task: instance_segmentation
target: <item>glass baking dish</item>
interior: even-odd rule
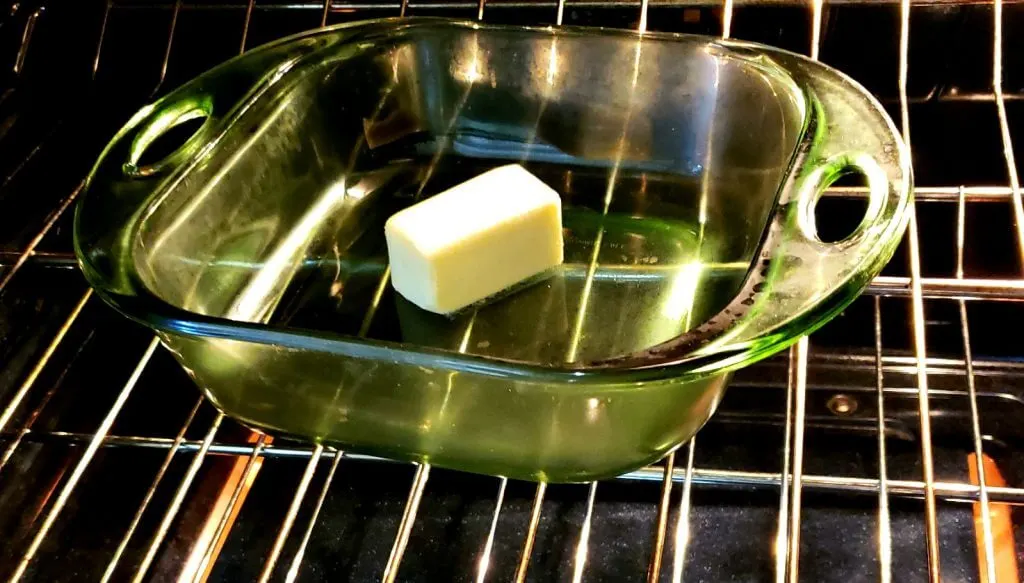
[[[426,18],[367,21],[300,34],[246,53],[206,73],[137,113],[106,147],[76,208],[75,243],[82,270],[99,294],[122,313],[152,328],[217,408],[253,427],[383,456],[529,480],[569,483],[607,477],[653,462],[691,437],[712,414],[734,370],[781,350],[843,310],[891,258],[907,222],[911,182],[908,154],[886,114],[864,89],[837,71],[801,56],[765,46],[703,37],[591,29],[511,27]],[[566,262],[554,275],[451,317],[424,313],[391,290],[382,224],[394,212],[495,166],[520,162],[561,194]],[[847,172],[864,175],[866,214],[849,237],[823,243],[816,234],[815,206],[823,189]]]

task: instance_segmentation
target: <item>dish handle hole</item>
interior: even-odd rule
[[[200,103],[182,107],[178,107],[160,114],[138,133],[132,144],[128,160],[124,165],[124,171],[127,175],[135,177],[144,177],[156,174],[178,163],[192,151],[198,135],[205,126],[210,116],[209,108]]]
[[[856,233],[864,222],[869,209],[869,190],[866,176],[855,168],[847,168],[826,184],[825,189],[817,200],[813,210],[815,230],[818,240],[824,243],[837,243],[850,238]]]

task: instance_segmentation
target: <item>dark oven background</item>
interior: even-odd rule
[[[755,0],[703,3],[699,0],[583,0],[425,1],[313,1],[9,0],[0,3],[0,577],[39,581],[212,579],[216,580],[445,581],[480,580],[890,581],[988,581],[989,560],[998,582],[1019,580],[1018,562],[1024,555],[1024,447],[1024,292],[1014,200],[1021,204],[1011,146],[1024,143],[1024,5],[981,2],[846,0],[816,5]],[[768,43],[819,57],[855,77],[876,94],[911,139],[917,188],[918,246],[907,239],[886,271],[852,307],[810,339],[806,363],[788,352],[737,374],[720,412],[698,437],[660,465],[600,484],[547,487],[400,464],[255,435],[218,415],[148,332],[118,316],[90,294],[72,256],[71,206],[105,141],[144,103],[247,48],[311,27],[402,14],[445,15],[498,23],[606,26],[723,35]],[[856,183],[832,187],[819,210],[819,223],[839,231],[864,203]],[[928,398],[923,401],[916,357],[925,365]],[[920,283],[920,314],[914,315],[914,283]],[[978,451],[983,451],[985,482],[976,472]]]

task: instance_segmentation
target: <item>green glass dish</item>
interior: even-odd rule
[[[423,18],[368,21],[304,33],[248,52],[206,73],[137,113],[106,147],[76,208],[75,246],[83,271],[96,292],[124,314],[152,328],[215,405],[246,425],[363,452],[464,470],[539,481],[580,482],[615,475],[655,461],[690,438],[714,412],[733,370],[775,353],[838,314],[878,273],[896,248],[909,216],[911,176],[908,154],[885,112],[861,86],[827,66],[772,47],[704,37],[574,28],[522,28]],[[552,274],[449,318],[423,312],[395,294],[389,285],[382,224],[393,212],[493,167],[520,162],[563,196],[566,263]],[[865,175],[866,215],[849,238],[825,244],[816,235],[814,208],[823,188],[850,171]]]

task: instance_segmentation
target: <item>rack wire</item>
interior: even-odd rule
[[[995,504],[1024,505],[1024,487],[989,485],[976,376],[999,366],[1023,377],[1020,365],[974,361],[967,308],[968,302],[1024,302],[1024,279],[965,277],[964,262],[966,212],[969,204],[1010,203],[1015,216],[1017,251],[1024,262],[1024,214],[1006,102],[1020,96],[1003,94],[1003,0],[993,0],[992,94],[972,98],[994,102],[1009,185],[1001,186],[960,185],[917,188],[917,202],[956,204],[956,269],[954,277],[925,277],[921,271],[921,245],[916,208],[906,237],[908,276],[879,276],[868,288],[873,310],[874,354],[859,359],[873,367],[877,425],[878,476],[866,477],[804,473],[804,458],[808,404],[808,374],[820,360],[805,337],[791,349],[788,362],[781,472],[722,470],[695,466],[696,437],[659,465],[620,476],[617,483],[660,483],[651,534],[653,541],[646,579],[681,581],[686,567],[693,491],[702,487],[756,489],[778,494],[774,578],[781,583],[800,580],[802,511],[805,492],[877,498],[877,556],[882,581],[893,581],[891,500],[899,498],[922,499],[928,580],[938,582],[942,578],[941,534],[937,518],[939,502],[969,502],[981,505],[983,581],[998,582],[992,519]],[[33,393],[47,390],[37,382],[89,304],[96,302],[90,289],[82,294],[15,390],[0,406],[0,473],[19,447],[60,443],[77,446],[82,452],[45,507],[28,545],[20,553],[8,580],[21,581],[45,544],[54,544],[52,531],[101,448],[147,448],[166,452],[144,496],[105,567],[103,581],[112,581],[144,515],[156,512],[161,516],[132,575],[135,581],[145,580],[209,457],[230,456],[238,460],[225,501],[199,562],[187,571],[196,580],[206,578],[218,557],[218,543],[225,537],[264,459],[303,458],[307,462],[276,529],[273,547],[261,565],[259,581],[271,580],[279,561],[286,560],[285,580],[296,580],[304,568],[304,554],[337,471],[345,460],[389,462],[320,446],[279,445],[263,434],[243,445],[219,438],[225,417],[218,413],[203,427],[195,427],[204,400],[199,397],[173,438],[117,434],[112,429],[159,346],[152,338],[96,428],[90,432],[53,431],[33,426],[49,398],[33,400],[34,411],[15,426],[16,414]],[[382,9],[403,17],[409,9],[475,9],[478,20],[485,20],[491,9],[552,9],[554,24],[563,24],[566,0],[347,3],[300,2],[259,5],[253,0],[236,5],[191,3],[175,0],[161,6],[171,12],[167,40],[152,97],[164,89],[181,12],[190,10],[237,9],[242,17],[239,53],[247,50],[254,10],[292,10],[319,13],[319,26],[326,26],[332,15]],[[977,484],[944,480],[935,477],[932,444],[930,378],[943,369],[963,370],[970,407],[971,441]],[[887,377],[909,373],[914,379],[922,465],[920,480],[891,479],[888,474],[886,440]],[[39,246],[64,217],[84,186],[80,181],[46,217],[35,234],[19,249],[0,252],[0,294],[35,264],[74,265],[70,253],[41,251]],[[926,298],[956,302],[964,359],[930,357],[926,341]],[[404,557],[431,472],[430,465],[417,465],[381,579],[390,582],[399,578]],[[906,298],[910,304],[908,325],[913,354],[887,354],[883,344],[882,298]],[[15,78],[22,73],[38,27],[45,25],[46,5],[41,3],[15,4],[2,26],[22,23],[12,68]],[[899,0],[898,110],[904,139],[911,144],[908,89],[911,0]],[[595,503],[603,494],[598,482],[588,486],[582,520],[577,531],[571,569],[573,582],[586,576]],[[514,577],[517,582],[528,580],[548,486],[536,485]],[[492,515],[472,576],[478,583],[488,579],[495,538],[509,482],[495,477]],[[640,33],[646,32],[650,7],[708,6],[702,0],[581,0],[568,6],[635,8]],[[192,456],[167,506],[153,508],[154,493],[163,484],[173,460]],[[824,3],[814,0],[807,5],[810,15],[810,57],[819,58]],[[91,70],[93,83],[102,66],[107,28],[114,1],[106,0]],[[723,37],[732,35],[736,6],[772,3],[767,0],[724,0],[719,14]],[[49,133],[7,174],[5,185],[46,147]],[[825,194],[836,199],[864,197],[864,188],[833,187]],[[297,535],[301,539],[290,559],[282,554],[286,542]],[[839,0],[828,4],[883,4],[883,0]],[[320,487],[312,487],[317,469],[328,468]],[[950,0],[914,1],[914,6],[951,4]],[[313,505],[304,522],[297,519],[304,504]],[[22,21],[14,19],[19,11],[31,11]],[[141,8],[126,1],[120,8]]]

